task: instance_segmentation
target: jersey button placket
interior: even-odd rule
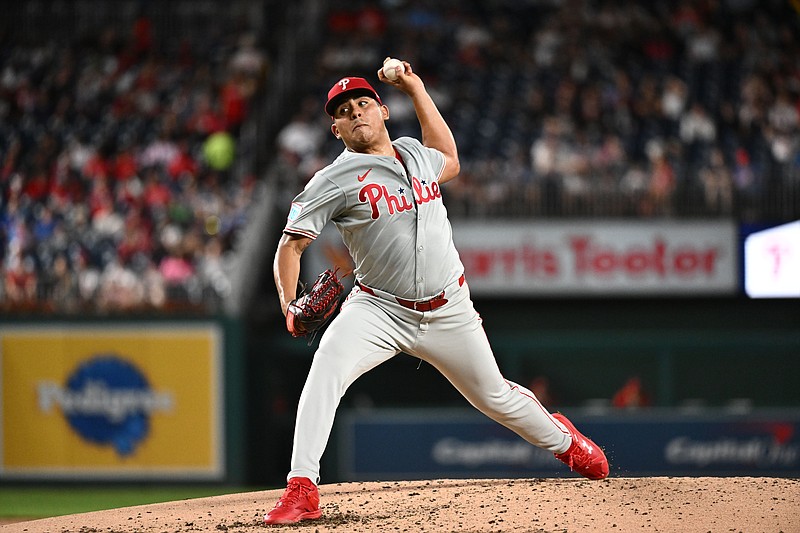
[[[415,259],[416,259],[416,270],[418,274],[417,279],[417,297],[420,298],[426,296],[426,288],[424,283],[425,279],[426,265],[424,250],[424,244],[422,244],[424,238],[419,229],[419,225],[418,224],[417,235],[417,251]]]
[[[416,253],[417,270],[420,280],[424,282],[427,273],[426,256],[424,252],[425,246],[425,234],[422,228],[422,224],[417,221],[417,255]],[[418,297],[423,297],[427,296],[427,288],[425,284],[421,283],[418,288]],[[421,208],[423,206],[418,206],[418,213]]]

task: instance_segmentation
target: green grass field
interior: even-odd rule
[[[21,486],[17,487],[0,487],[0,518],[17,518],[21,517],[33,519],[139,505],[259,490],[260,488],[186,486],[144,486],[138,487],[94,486],[40,487]]]

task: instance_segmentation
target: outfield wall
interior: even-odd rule
[[[0,326],[0,376],[2,403],[2,480],[17,481],[145,481],[281,484],[289,463],[296,403],[317,344],[288,336],[280,319],[246,327],[242,322],[223,318],[42,320],[6,319]],[[732,297],[698,298],[565,298],[491,299],[477,297],[476,301],[503,375],[526,386],[542,375],[549,380],[553,394],[549,408],[616,416],[620,413],[609,407],[612,396],[630,376],[639,375],[655,409],[683,416],[734,411],[742,416],[774,409],[800,409],[800,313],[795,299],[755,300]],[[358,379],[342,400],[342,412],[348,409],[425,408],[466,408],[466,402],[434,368],[402,354]],[[336,480],[341,447],[336,431],[324,460],[328,481]],[[115,386],[134,390],[133,395],[114,394]]]
[[[798,477],[800,469],[800,409],[788,410],[765,410],[742,414],[718,410],[701,414],[654,410],[643,412],[591,413],[574,409],[569,416],[582,431],[603,448],[611,463],[611,476],[765,476]],[[353,410],[343,413],[339,429],[338,473],[343,479],[364,480],[462,478],[579,477],[554,458],[552,453],[530,445],[512,432],[473,410],[406,409],[363,412]]]

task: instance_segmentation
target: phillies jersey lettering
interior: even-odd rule
[[[420,299],[439,294],[443,288],[457,279],[464,270],[452,240],[452,232],[438,181],[445,164],[444,156],[436,150],[424,147],[417,139],[402,137],[392,142],[398,153],[407,164],[408,169],[395,157],[354,153],[346,150],[331,164],[314,175],[305,188],[293,201],[292,217],[287,222],[283,232],[316,238],[330,220],[336,225],[355,263],[355,278],[362,284],[408,299]]]
[[[371,219],[377,219],[380,215],[379,204],[385,205],[389,215],[408,210],[413,209],[414,205],[402,194],[406,191],[401,187],[398,191],[401,196],[390,193],[385,185],[372,184],[368,184],[359,191],[358,196],[360,201],[367,201],[371,207]],[[412,181],[414,200],[417,205],[426,203],[432,200],[441,199],[438,183],[434,182],[431,186],[423,185],[425,181],[421,181],[417,178],[413,176]]]

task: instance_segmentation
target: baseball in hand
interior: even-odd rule
[[[394,82],[397,78],[399,72],[406,72],[403,64],[399,59],[391,58],[386,60],[383,66],[383,72],[387,79]]]

